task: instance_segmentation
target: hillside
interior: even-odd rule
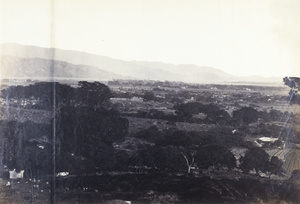
[[[130,79],[170,81],[180,81],[194,83],[209,83],[232,82],[261,82],[265,83],[274,82],[281,82],[281,78],[267,78],[259,76],[255,77],[237,77],[215,68],[188,64],[177,65],[173,64],[158,62],[126,61],[98,55],[75,51],[52,48],[44,48],[33,46],[22,45],[10,43],[1,44],[1,52],[2,57],[1,68],[1,74],[2,78],[9,77],[53,77],[49,66],[54,64],[56,77],[73,78],[83,78],[95,80]]]
[[[45,78],[45,79],[53,77],[60,78],[68,78],[91,79],[105,80],[122,79],[130,79],[130,77],[123,76],[115,74],[111,72],[99,69],[100,68],[84,65],[76,65],[66,62],[57,60],[53,60],[40,58],[26,58],[7,56],[2,56],[1,61],[1,76],[8,78],[14,78],[12,77],[23,78]]]

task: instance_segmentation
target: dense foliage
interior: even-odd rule
[[[42,176],[53,173],[51,170],[55,164],[56,171],[67,171],[82,174],[88,171],[94,172],[98,169],[113,169],[115,164],[112,143],[118,141],[122,141],[127,134],[128,127],[128,123],[127,119],[121,118],[119,113],[111,108],[110,99],[111,94],[109,88],[105,85],[98,82],[93,83],[81,81],[76,88],[64,84],[48,82],[42,82],[27,86],[12,86],[2,91],[2,97],[7,100],[11,99],[34,101],[34,105],[30,108],[38,108],[51,110],[53,116],[50,123],[46,124],[42,124],[30,122],[2,121],[1,127],[3,149],[3,163],[10,169],[25,170],[25,175],[30,176]]]
[[[95,169],[95,167],[103,169],[112,168],[111,163],[110,163],[113,159],[113,153],[112,144],[113,142],[122,141],[127,134],[128,122],[126,119],[120,117],[118,112],[101,108],[94,109],[82,107],[83,108],[65,107],[61,109],[59,117],[57,121],[57,143],[59,164],[58,167],[62,171],[72,171],[78,164],[77,162],[73,162],[66,168],[70,156],[74,157],[73,160],[76,158],[80,158],[84,160],[88,160],[91,165],[85,168]]]
[[[70,176],[54,178],[60,191],[66,196],[72,190],[77,193],[88,191],[89,195],[106,196],[115,193],[115,197],[134,194],[154,196],[153,191],[177,193],[183,199],[190,201],[203,199],[203,203],[212,200],[207,197],[221,196],[214,201],[220,201],[223,197],[239,198],[241,202],[256,196],[262,198],[264,194],[269,196],[274,195],[284,196],[290,192],[280,192],[280,185],[289,188],[294,194],[300,188],[278,179],[267,180],[266,175],[284,175],[283,161],[275,156],[270,157],[265,149],[272,148],[280,150],[286,141],[284,135],[287,130],[276,121],[285,121],[293,116],[287,112],[282,112],[271,108],[267,110],[248,102],[261,102],[259,93],[250,94],[247,102],[243,93],[234,93],[229,100],[224,94],[222,106],[217,100],[213,89],[207,85],[199,85],[209,90],[204,93],[184,89],[189,85],[179,83],[174,91],[174,84],[167,82],[156,82],[160,87],[141,89],[139,91],[127,89],[115,88],[113,94],[107,86],[98,82],[81,82],[72,86],[58,83],[42,82],[27,86],[11,86],[1,92],[2,101],[19,111],[51,113],[52,117],[49,123],[42,123],[2,120],[0,126],[4,128],[1,130],[3,162],[9,169],[25,170],[25,177],[40,178],[44,176],[56,175],[60,172],[69,172]],[[262,136],[278,138],[274,143],[257,143]],[[294,172],[293,178],[297,179],[300,172]],[[298,137],[291,137],[290,141],[295,143]],[[271,97],[263,97],[265,103]],[[237,100],[244,97],[245,103]],[[212,85],[220,89],[222,85]],[[252,86],[248,88],[260,90]],[[300,132],[292,131],[293,135]],[[114,96],[116,100],[109,100]],[[293,200],[293,196],[286,195]],[[266,189],[272,189],[271,193]],[[196,90],[197,85],[193,85]]]
[[[13,105],[23,106],[28,108],[39,109],[51,110],[54,108],[59,108],[63,106],[74,106],[95,107],[108,106],[111,95],[110,89],[105,85],[101,83],[97,82],[93,82],[79,81],[77,87],[72,87],[68,85],[55,82],[40,82],[26,86],[11,86],[1,91],[1,97],[9,103],[12,102],[17,101],[17,103],[10,103]]]
[[[288,101],[292,104],[299,104],[300,102],[300,96],[298,92],[300,89],[300,78],[296,77],[285,77],[284,79],[283,77],[284,84],[291,88],[289,94],[288,98],[287,96],[287,101]]]

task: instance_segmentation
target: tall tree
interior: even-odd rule
[[[243,172],[248,173],[249,171],[254,169],[257,175],[259,172],[259,171],[263,172],[267,172],[268,168],[269,158],[268,152],[267,154],[262,148],[252,148],[254,149],[247,150],[244,157],[241,157],[240,160],[241,163],[240,168],[241,168]]]
[[[233,154],[226,146],[216,144],[213,144],[202,147],[200,147],[195,157],[197,165],[202,168],[206,169],[210,167],[214,167],[218,169],[223,168],[221,167],[226,167],[229,169],[236,167],[236,160]]]
[[[282,176],[284,175],[285,171],[283,167],[283,161],[281,160],[276,156],[272,156],[271,159],[268,164],[268,170],[270,173],[270,175],[273,174],[277,175]]]
[[[69,155],[74,155],[74,157],[89,159],[97,166],[103,166],[107,165],[111,166],[110,160],[114,158],[108,159],[103,159],[103,158],[113,154],[111,148],[112,143],[116,141],[122,141],[128,132],[128,120],[124,118],[121,118],[118,112],[113,110],[108,110],[104,108],[96,108],[98,109],[83,107],[63,107],[61,110],[57,120],[57,144],[58,153],[63,157]],[[106,160],[106,164],[102,163]]]
[[[112,95],[112,94],[109,88],[105,85],[101,83],[97,82],[91,82],[82,81],[78,82],[79,86],[76,91],[76,100],[83,105],[89,107],[98,108],[102,106],[106,106],[110,104],[109,102]]]
[[[233,112],[233,118],[240,122],[242,122],[246,124],[253,123],[251,122],[256,122],[258,120],[259,112],[255,109],[251,107],[242,107],[242,108]]]
[[[300,78],[296,77],[284,77],[283,80],[284,84],[291,88],[288,96],[287,99],[291,104],[300,104],[300,96],[298,92],[300,89]]]

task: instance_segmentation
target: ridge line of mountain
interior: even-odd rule
[[[67,66],[70,68],[76,67],[77,72],[84,75],[81,77],[85,78],[83,71],[79,71],[80,67],[84,70],[88,67],[92,67],[97,74],[95,74],[95,79],[108,78],[101,76],[100,71],[105,72],[110,72],[111,74],[115,74],[116,79],[139,79],[143,80],[176,81],[180,81],[194,83],[210,82],[214,83],[219,82],[234,82],[246,80],[252,82],[256,80],[260,82],[269,82],[281,80],[280,78],[253,77],[249,76],[243,77],[238,77],[227,73],[221,70],[212,67],[189,64],[179,64],[177,65],[169,63],[142,61],[130,61],[122,60],[100,55],[92,54],[85,52],[71,50],[67,50],[55,48],[44,48],[32,45],[28,46],[14,43],[5,43],[1,45],[1,55],[5,55],[27,59],[32,59],[37,58],[69,63],[75,66]],[[38,64],[32,63],[31,69],[35,69],[38,73],[39,68]],[[70,76],[74,76],[74,70],[68,70],[69,73],[64,73]],[[93,76],[93,74],[89,72],[88,76]],[[18,68],[19,71],[25,71],[20,68]]]

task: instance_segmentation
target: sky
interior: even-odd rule
[[[12,42],[22,44],[82,51],[124,60],[157,61],[175,64],[193,64],[201,66],[210,66],[238,76],[258,75],[265,76],[300,76],[300,0],[294,0],[25,0],[0,0],[0,43]]]

